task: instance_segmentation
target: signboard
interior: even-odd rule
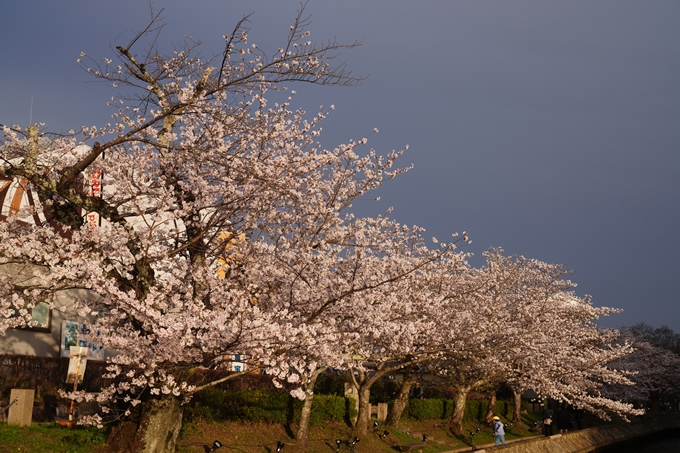
[[[70,359],[66,382],[68,384],[75,384],[77,379],[77,384],[81,384],[83,382],[83,378],[86,368],[88,353],[88,348],[79,346],[70,346]]]
[[[88,359],[93,360],[105,360],[105,355],[103,345],[83,339],[83,335],[92,333],[87,324],[67,320],[62,322],[61,341],[61,357],[70,357],[70,348],[76,346],[85,347],[88,351]]]

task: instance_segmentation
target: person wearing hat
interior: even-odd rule
[[[494,416],[493,419],[494,423],[493,428],[493,432],[496,439],[495,444],[497,446],[502,442],[503,444],[507,444],[505,440],[505,435],[504,428],[503,424],[498,416]]]

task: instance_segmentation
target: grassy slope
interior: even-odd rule
[[[106,431],[95,428],[78,427],[71,430],[58,426],[54,423],[34,424],[29,427],[21,427],[9,425],[2,423],[0,427],[0,453],[99,453],[104,451],[103,447],[106,437]]]
[[[310,440],[306,450],[297,444],[290,433],[282,425],[214,422],[205,422],[197,421],[185,427],[179,440],[178,453],[201,453],[206,451],[205,447],[212,445],[214,440],[218,440],[225,446],[234,451],[253,453],[258,452],[275,452],[277,441],[287,444],[281,452],[305,451],[311,453],[328,453],[336,451],[336,439],[342,440],[341,452],[353,451],[349,446],[352,438],[350,428],[342,422],[329,423],[310,428]],[[423,453],[434,453],[463,448],[469,449],[470,445],[466,440],[451,435],[447,430],[444,421],[438,420],[417,421],[413,420],[403,420],[398,430],[390,430],[390,435],[383,439],[379,436],[385,429],[381,424],[353,447],[355,452],[387,453],[396,451],[396,446],[420,441],[423,433],[428,434],[427,447],[417,449]],[[475,445],[492,443],[494,438],[490,427],[479,425],[480,429],[473,438]],[[509,428],[506,440],[536,435],[524,429],[513,428]],[[476,431],[478,424],[467,424],[466,429]]]
[[[250,453],[275,452],[277,441],[283,442],[285,446],[281,453],[303,451],[310,453],[331,453],[336,451],[336,439],[343,440],[340,452],[392,453],[397,451],[397,446],[421,440],[423,432],[429,436],[425,448],[417,449],[422,453],[433,453],[470,448],[467,437],[459,438],[448,433],[445,420],[422,420],[403,419],[398,430],[390,430],[390,435],[381,440],[380,435],[385,429],[381,424],[355,445],[353,451],[349,445],[352,439],[350,427],[341,422],[329,422],[310,428],[310,441],[306,450],[295,442],[292,433],[280,424],[225,422],[207,422],[199,419],[185,425],[178,441],[177,453],[205,453],[214,440],[219,440],[224,446],[220,451],[230,451]],[[51,424],[34,424],[30,427],[16,427],[0,423],[0,453],[104,453],[106,432],[92,428],[78,427],[71,430]],[[467,432],[480,428],[473,438],[475,445],[491,444],[494,440],[490,427],[474,421],[468,421],[465,426]],[[508,427],[506,439],[510,440],[537,435],[524,428]],[[532,426],[540,414],[526,412],[523,416],[526,424]]]
[[[184,427],[178,443],[177,453],[204,453],[214,440],[218,440],[225,446],[221,451],[260,452],[275,452],[277,440],[286,443],[283,452],[303,451],[302,447],[295,442],[291,433],[279,424],[224,422],[210,422],[196,421]],[[78,427],[70,430],[50,423],[46,424],[34,424],[30,427],[19,427],[0,424],[0,453],[104,453],[106,432],[92,428]],[[378,435],[386,429],[381,425],[358,442],[354,447],[355,452],[395,452],[395,446],[422,440],[422,433],[428,434],[427,447],[420,449],[423,453],[435,453],[468,446],[464,441],[447,434],[443,421],[428,420],[424,421],[404,420],[399,430],[390,430],[390,435],[383,439]],[[310,453],[321,452],[327,453],[336,451],[336,439],[343,440],[341,451],[348,452],[352,450],[349,446],[352,438],[350,429],[345,423],[333,422],[310,428],[310,441],[306,451]],[[475,437],[475,445],[494,441],[489,427],[483,427]],[[517,436],[509,432],[509,440]]]

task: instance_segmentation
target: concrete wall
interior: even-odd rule
[[[572,432],[564,435],[556,435],[548,438],[540,437],[516,442],[503,446],[489,448],[489,451],[501,451],[509,453],[585,453],[596,452],[599,448],[616,443],[623,442],[669,429],[680,429],[680,416],[673,415],[660,416],[655,420],[595,428]]]

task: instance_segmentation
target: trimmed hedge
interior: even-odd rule
[[[283,392],[255,391],[229,392],[218,389],[208,388],[196,394],[185,410],[185,415],[189,420],[200,419],[212,421],[239,421],[276,423],[285,424],[292,419],[298,421],[300,417],[303,402],[292,397],[288,394]],[[349,408],[345,398],[333,395],[315,395],[310,416],[310,425],[320,425],[324,420],[337,421],[344,420],[348,411],[355,411],[353,405]]]
[[[405,411],[405,415],[416,420],[435,419],[444,419],[450,417],[453,411],[453,400],[429,399],[410,399]]]
[[[447,419],[451,417],[454,408],[454,404],[453,400],[447,399],[411,399],[409,402],[403,415],[416,420],[435,419]],[[467,399],[463,420],[467,422],[482,422],[485,416],[488,406],[488,400]],[[502,400],[498,400],[496,404],[495,414],[508,418],[511,414],[512,407],[510,401]],[[529,406],[523,402],[523,408],[525,409]]]
[[[185,409],[185,413],[189,419],[200,418],[215,421],[220,420],[277,423],[285,423],[289,412],[288,403],[288,394],[280,392],[259,391],[230,392],[213,388],[209,388],[195,394],[189,406]]]
[[[463,418],[464,421],[481,421],[485,415],[488,407],[488,401],[484,400],[472,400],[468,399],[466,402],[466,406],[465,411]]]
[[[313,400],[312,411],[310,417],[310,426],[320,425],[324,421],[341,421],[345,419],[348,412],[350,417],[356,410],[352,401],[351,407],[347,407],[347,403],[346,398],[333,395],[315,395]],[[300,411],[296,410],[295,419],[299,421]],[[302,408],[302,402],[296,400],[296,406]]]
[[[210,421],[241,421],[285,424],[299,421],[303,402],[292,397],[288,393],[259,390],[235,392],[212,388],[208,388],[196,394],[192,400],[185,408],[185,417],[189,420],[202,419]],[[310,417],[310,425],[317,426],[326,421],[347,421],[357,414],[353,400],[337,395],[315,394]],[[404,416],[416,420],[447,420],[453,414],[454,402],[450,399],[411,399],[405,409]],[[479,422],[483,420],[488,406],[488,400],[467,400],[464,418],[465,422]],[[498,400],[495,414],[507,417],[511,406],[508,401]]]

